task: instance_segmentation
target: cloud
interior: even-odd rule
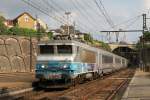
[[[144,7],[147,8],[145,9],[150,8],[150,0],[144,0]]]

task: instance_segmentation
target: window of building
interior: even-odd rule
[[[29,17],[27,16],[24,17],[26,23],[27,22],[29,21]]]

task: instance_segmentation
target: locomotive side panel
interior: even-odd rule
[[[82,48],[82,50],[80,52],[80,56],[81,62],[90,63],[96,63],[96,53],[92,51],[87,50]]]

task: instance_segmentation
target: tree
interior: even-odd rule
[[[91,43],[93,42],[93,39],[91,35],[89,34],[84,34],[84,40]]]
[[[143,37],[146,38],[150,38],[150,32],[144,32]]]
[[[7,29],[7,28],[4,24],[5,18],[2,16],[0,16],[0,32],[1,34],[6,33]]]

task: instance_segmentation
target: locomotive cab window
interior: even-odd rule
[[[42,54],[54,54],[54,46],[52,45],[40,45],[39,48],[39,53]]]
[[[57,45],[57,50],[58,54],[72,54],[72,45]]]

